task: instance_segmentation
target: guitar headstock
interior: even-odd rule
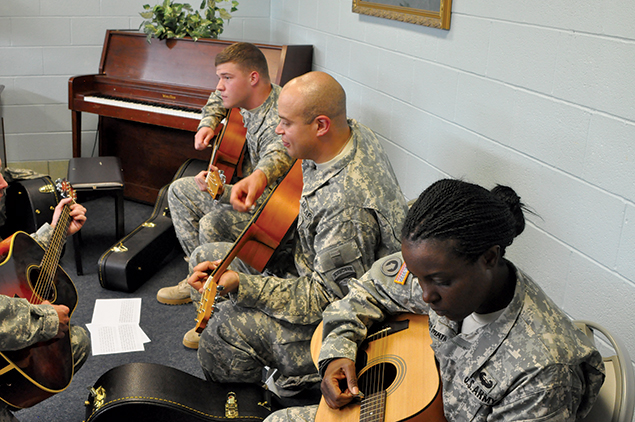
[[[224,286],[217,286],[216,282],[211,274],[205,284],[201,299],[198,305],[197,310],[196,324],[195,328],[196,332],[201,333],[207,325],[207,323],[215,311],[215,305],[220,294],[220,293],[224,288]]]
[[[209,171],[206,178],[207,191],[211,195],[214,200],[217,200],[222,194],[224,190],[224,184],[226,180],[225,176],[222,170],[220,171]]]
[[[70,183],[65,179],[60,178],[55,181],[55,185],[57,190],[62,199],[71,198],[74,203],[77,198],[76,192],[72,187]]]

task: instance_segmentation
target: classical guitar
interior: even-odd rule
[[[321,398],[315,422],[393,422],[402,421],[447,422],[444,416],[440,380],[433,352],[430,347],[431,341],[428,329],[428,315],[400,314],[384,323],[379,329],[370,334],[360,347],[357,358],[358,385],[363,397],[360,402],[352,402],[340,409],[332,409]],[[317,367],[322,339],[322,322],[312,337],[311,346],[312,357]]]
[[[246,128],[243,123],[242,117],[238,108],[229,109],[224,121],[223,126],[215,138],[213,145],[213,150],[209,165],[217,166],[218,170],[208,172],[206,179],[207,190],[213,199],[218,199],[223,192],[224,183],[228,180],[231,180],[241,161],[246,139]]]
[[[72,219],[69,206],[65,206],[53,232],[49,248],[45,251],[40,244],[24,232],[17,232],[0,243],[0,255],[5,257],[0,266],[0,293],[7,296],[25,298],[29,303],[40,304],[45,301],[66,305],[72,314],[77,304],[77,292],[68,274],[58,265],[60,259],[68,228]],[[45,342],[41,342],[20,350],[0,352],[0,398],[11,406],[19,408],[29,407],[63,390],[70,384],[73,374],[73,361],[69,330],[63,334]],[[68,196],[75,198],[72,189],[66,181],[57,180],[56,184],[63,197]]]
[[[303,185],[302,178],[301,160],[296,160],[276,187],[269,194],[219,265],[210,275],[206,281],[202,297],[197,309],[196,326],[196,331],[202,333],[213,311],[214,299],[216,293],[216,285],[222,275],[236,256],[258,271],[263,271],[272,256],[292,228],[298,216],[300,199]]]

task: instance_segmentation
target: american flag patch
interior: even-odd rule
[[[405,282],[409,274],[409,270],[408,270],[405,262],[404,262],[401,267],[394,280],[394,282],[403,285]]]

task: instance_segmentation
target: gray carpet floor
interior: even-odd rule
[[[82,230],[82,259],[85,275],[77,276],[72,243],[69,239],[61,264],[73,281],[79,293],[78,305],[71,318],[71,323],[82,327],[91,322],[95,299],[142,297],[141,327],[152,341],[145,344],[145,351],[97,356],[90,356],[83,368],[75,375],[69,387],[65,390],[31,408],[20,410],[14,414],[23,422],[39,421],[54,422],[81,422],[87,418],[84,403],[88,396],[88,388],[94,385],[100,376],[113,367],[132,362],[150,362],[170,366],[191,374],[199,378],[204,378],[195,351],[184,347],[182,343],[183,334],[194,326],[195,309],[193,305],[169,306],[156,302],[156,293],[159,288],[175,284],[186,276],[187,266],[180,248],[163,262],[157,262],[158,270],[153,277],[132,293],[119,292],[104,289],[100,285],[98,273],[98,263],[100,256],[116,243],[113,199],[108,197],[89,200],[82,204],[87,208],[88,221]],[[153,210],[152,206],[125,200],[125,225],[127,234],[149,218]]]

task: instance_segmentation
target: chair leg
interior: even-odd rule
[[[74,255],[75,259],[77,273],[78,277],[83,275],[83,268],[81,254],[81,243],[82,245],[81,236],[81,231],[78,231],[72,236],[73,240]]]
[[[115,204],[116,210],[115,208],[116,226],[116,236],[118,240],[123,238],[125,235],[125,226],[124,205],[123,190],[117,190],[115,197]]]

